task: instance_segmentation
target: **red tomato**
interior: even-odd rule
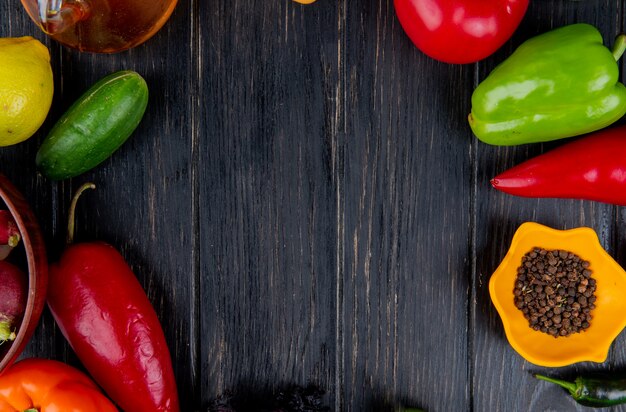
[[[394,6],[399,20],[403,28],[415,45],[423,52],[434,59],[449,63],[459,64],[476,62],[492,54],[509,39],[518,26],[526,12],[530,0],[394,0]]]

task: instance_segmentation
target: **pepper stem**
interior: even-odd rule
[[[23,411],[26,412],[39,412],[38,409],[33,408],[29,408],[29,409]]]
[[[73,243],[75,228],[75,210],[77,202],[79,198],[84,191],[88,189],[95,189],[95,184],[90,182],[84,184],[77,190],[72,199],[70,206],[68,218],[68,226],[67,231],[66,244],[69,245]]]
[[[548,377],[538,374],[534,374],[535,378],[556,384],[560,386],[569,391],[571,395],[575,395],[577,389],[577,385],[573,382],[566,381],[558,379]]]
[[[622,33],[616,37],[615,42],[613,46],[612,52],[613,56],[616,61],[619,60],[626,50],[626,34]]]

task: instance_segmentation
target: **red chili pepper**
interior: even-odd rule
[[[491,180],[493,187],[501,191],[517,196],[543,198],[561,198],[584,199],[619,205],[626,205],[626,125],[600,131],[567,143],[552,150],[522,163],[500,174]]]
[[[412,41],[422,52],[435,59],[449,63],[470,63],[478,61],[492,54],[509,39],[520,23],[526,12],[530,0],[394,0],[395,11],[403,28]]]
[[[130,268],[118,251],[108,244],[101,242],[72,244],[73,233],[74,209],[79,195],[88,188],[94,188],[93,183],[80,187],[71,204],[68,231],[68,246],[58,263],[50,266],[48,304],[62,332],[83,364],[96,381],[120,408],[127,411],[179,411],[179,403],[170,355],[162,329],[157,316],[143,289]]]

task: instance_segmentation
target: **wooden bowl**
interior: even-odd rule
[[[22,195],[6,177],[0,174],[0,197],[15,220],[19,229],[23,248],[26,256],[28,279],[28,294],[26,310],[17,331],[16,337],[13,342],[5,342],[5,348],[0,347],[0,373],[15,361],[22,352],[32,336],[40,318],[45,304],[48,275],[48,266],[44,240],[40,228],[30,207]]]

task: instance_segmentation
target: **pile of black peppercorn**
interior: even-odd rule
[[[589,327],[592,318],[591,312],[595,307],[595,300],[596,280],[591,277],[590,263],[570,252],[562,250],[547,250],[536,247],[522,257],[521,265],[518,269],[514,289],[514,302],[516,307],[522,311],[531,328],[551,335],[555,337],[566,336],[583,331]]]

